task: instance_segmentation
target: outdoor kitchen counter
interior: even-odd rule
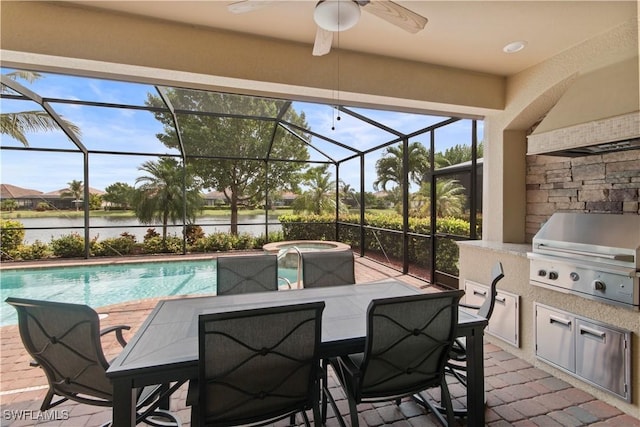
[[[491,269],[496,260],[503,263],[505,276],[498,286],[498,290],[506,291],[519,296],[520,301],[519,312],[519,348],[489,334],[485,334],[485,340],[505,349],[520,358],[585,391],[635,417],[640,413],[640,313],[634,310],[593,301],[578,296],[530,285],[529,265],[530,261],[526,254],[532,250],[532,245],[483,241],[459,241],[459,287],[463,289],[466,280],[488,285]],[[631,349],[632,371],[631,387],[632,403],[628,403],[546,364],[535,357],[535,330],[534,306],[536,302],[633,332]]]
[[[518,256],[527,257],[527,252],[531,252],[531,244],[507,243],[476,240],[471,241],[459,241],[457,242],[459,246],[467,246],[490,250],[497,252],[503,252]]]

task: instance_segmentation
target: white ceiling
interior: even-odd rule
[[[582,42],[638,16],[636,0],[618,1],[487,1],[483,0],[461,1],[432,1],[398,0],[399,4],[430,19],[425,29],[416,34],[411,34],[363,10],[360,22],[353,28],[334,36],[333,53],[338,48],[400,58],[507,76],[520,72]],[[242,14],[231,14],[226,6],[237,1],[149,1],[73,1],[84,6],[101,8],[201,26],[222,29],[299,42],[308,44],[310,57],[316,30],[313,15],[316,0],[274,1],[265,7]],[[501,49],[508,43],[521,40],[527,42],[526,48],[518,53],[506,54]]]

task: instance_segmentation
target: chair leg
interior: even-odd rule
[[[320,389],[321,397],[321,420],[323,425],[326,423],[327,415],[328,398],[327,395],[329,389],[328,382],[328,361],[323,359],[322,364],[322,370],[321,391]]]
[[[50,404],[54,396],[54,394],[50,387],[40,407],[40,411],[45,411],[50,408]]]
[[[349,396],[348,398],[351,423],[351,427],[359,427],[359,421],[358,416],[357,405],[354,399]]]
[[[321,415],[320,408],[318,405],[314,405],[312,409],[313,411],[314,426],[317,427],[321,427],[319,426],[324,425],[324,420],[323,420]],[[326,411],[325,413],[325,418],[326,416]]]
[[[445,405],[447,420],[447,425],[451,426],[455,423],[454,415],[453,406],[450,393],[448,387],[446,380],[443,375],[441,390],[441,400]]]

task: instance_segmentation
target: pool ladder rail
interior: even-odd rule
[[[278,262],[293,250],[297,253],[297,279],[295,285],[295,289],[302,289],[302,257],[300,249],[296,245],[288,248],[280,250],[277,257]],[[292,283],[286,278],[282,277],[278,277],[279,280],[283,280],[287,285],[289,289],[293,289]]]

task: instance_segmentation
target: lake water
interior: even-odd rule
[[[56,228],[63,227],[59,229],[37,229],[25,230],[25,243],[30,244],[38,240],[45,243],[50,242],[52,238],[57,238],[63,235],[67,235],[73,232],[83,235],[84,218],[77,218],[53,217],[51,218],[17,218],[26,228],[42,228],[47,227]],[[137,241],[141,242],[148,228],[155,228],[156,232],[161,233],[163,227],[140,224],[136,218],[97,217],[90,219],[90,234],[91,238],[98,236],[99,241],[108,238],[119,237],[124,231],[136,236]],[[239,215],[238,228],[239,233],[246,233],[256,236],[263,235],[265,231],[265,215]],[[230,232],[230,216],[206,216],[197,218],[198,223],[207,235],[217,232]],[[277,218],[279,214],[269,215],[269,232],[280,231],[281,226]],[[168,234],[182,235],[182,226],[168,226]]]

